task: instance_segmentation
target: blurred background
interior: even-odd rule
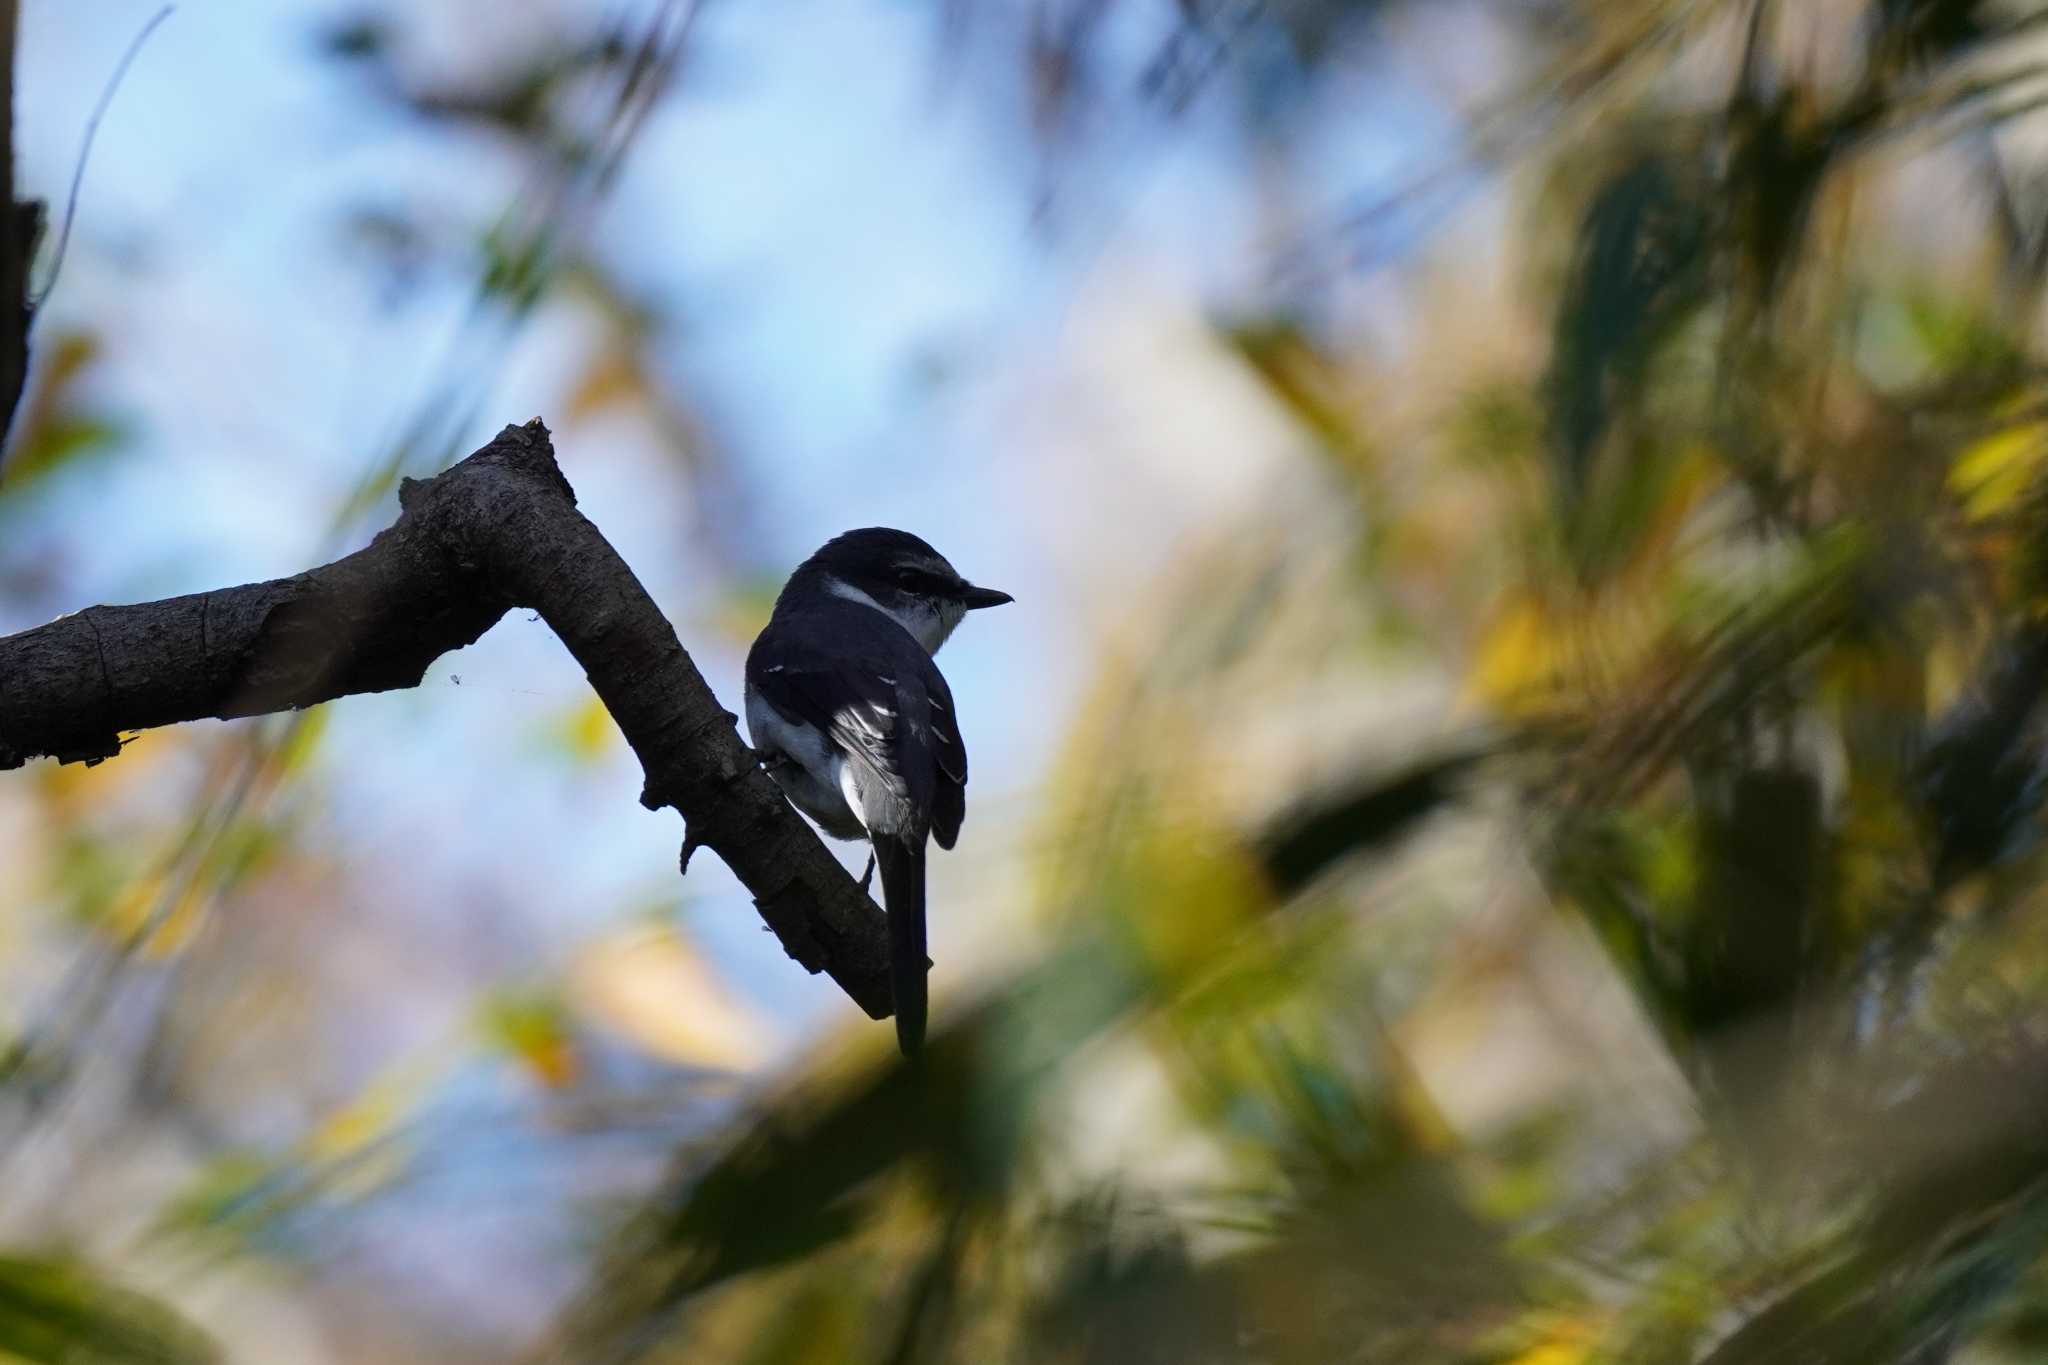
[[[640,771],[561,646],[525,612],[399,691],[286,717],[147,732],[99,767],[39,763],[0,779],[0,1350],[30,1361],[1299,1362],[2011,1362],[2048,1359],[2048,903],[2039,889],[2047,632],[2048,6],[1976,0],[411,0],[214,0],[23,4],[16,77],[19,186],[62,218],[92,129],[67,244],[44,242],[33,376],[0,475],[0,633],[79,609],[286,575],[357,547],[395,516],[397,479],[445,468],[508,423],[544,416],[583,508],[640,575],[727,706],[782,576],[840,529],[901,525],[1018,603],[967,623],[944,656],[976,772],[961,846],[933,860],[934,1042],[921,1075],[899,1069],[890,1032],[786,959],[715,857],[676,878],[677,821],[639,808]]]

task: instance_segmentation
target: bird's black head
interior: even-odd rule
[[[875,606],[893,617],[934,653],[967,610],[1004,604],[1014,600],[1006,593],[976,586],[964,579],[942,555],[921,538],[898,529],[875,527],[848,531],[826,543],[802,566],[790,582]]]

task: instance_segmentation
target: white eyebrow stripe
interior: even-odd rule
[[[958,604],[939,600],[935,608],[934,601],[908,592],[902,606],[894,609],[883,605],[867,592],[838,576],[827,573],[822,580],[824,590],[830,595],[877,610],[894,621],[913,637],[927,653],[935,652],[943,643],[965,611]]]
[[[869,607],[886,613],[886,609],[869,594],[845,580],[834,575],[827,575],[825,579],[826,590],[831,594]]]

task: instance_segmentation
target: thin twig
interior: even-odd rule
[[[67,198],[64,217],[55,249],[49,278],[41,289],[33,294],[30,302],[33,309],[39,309],[57,284],[66,255],[83,179],[99,126],[129,69],[150,36],[174,12],[175,5],[165,4],[146,22],[131,41],[103,89],[86,125]]]

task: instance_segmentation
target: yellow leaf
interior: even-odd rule
[[[615,405],[624,405],[639,401],[646,391],[645,379],[634,357],[622,347],[608,345],[586,370],[568,398],[566,406],[567,419],[573,421],[593,415]]]
[[[301,769],[317,750],[327,725],[328,708],[317,707],[310,710],[293,713],[286,732],[275,753],[277,772],[281,775],[288,775]]]
[[[1599,1327],[1596,1322],[1570,1317],[1556,1317],[1545,1329],[1541,1340],[1529,1348],[1507,1358],[1502,1365],[1581,1365],[1590,1359],[1599,1338]]]
[[[650,1054],[686,1066],[736,1072],[753,1070],[767,1062],[777,1041],[768,1023],[726,989],[713,969],[681,934],[664,926],[642,926],[601,940],[587,949],[568,975],[568,994],[579,1012]]]
[[[1506,1365],[1580,1365],[1588,1359],[1590,1353],[1587,1346],[1574,1342],[1550,1341],[1541,1344],[1511,1359]]]
[[[1973,520],[1988,519],[2009,508],[2036,479],[2048,451],[2048,424],[2032,422],[2002,430],[1971,445],[1958,456],[1950,470],[1949,489],[1961,499],[1964,513]]]
[[[1125,832],[1126,846],[1105,877],[1107,893],[1124,901],[1127,926],[1134,932],[1152,969],[1165,981],[1193,982],[1216,968],[1219,945],[1236,943],[1250,921],[1270,907],[1261,875],[1219,815],[1192,789],[1179,793],[1168,809],[1157,805]]]
[[[580,763],[590,764],[602,756],[618,732],[607,708],[593,693],[589,698],[575,706],[558,718],[552,729],[555,740],[570,757]]]
[[[1564,661],[1558,625],[1541,603],[1527,597],[1511,602],[1496,614],[1482,634],[1466,682],[1467,694],[1509,712],[1524,710],[1555,686]]]
[[[355,1156],[374,1142],[390,1133],[415,1107],[433,1080],[426,1068],[402,1067],[373,1082],[355,1099],[337,1109],[310,1133],[303,1143],[307,1157],[316,1161],[334,1161]]]
[[[560,1001],[548,993],[504,993],[487,1002],[482,1018],[486,1035],[527,1068],[544,1087],[559,1088],[573,1083],[582,1070],[569,1023]]]

